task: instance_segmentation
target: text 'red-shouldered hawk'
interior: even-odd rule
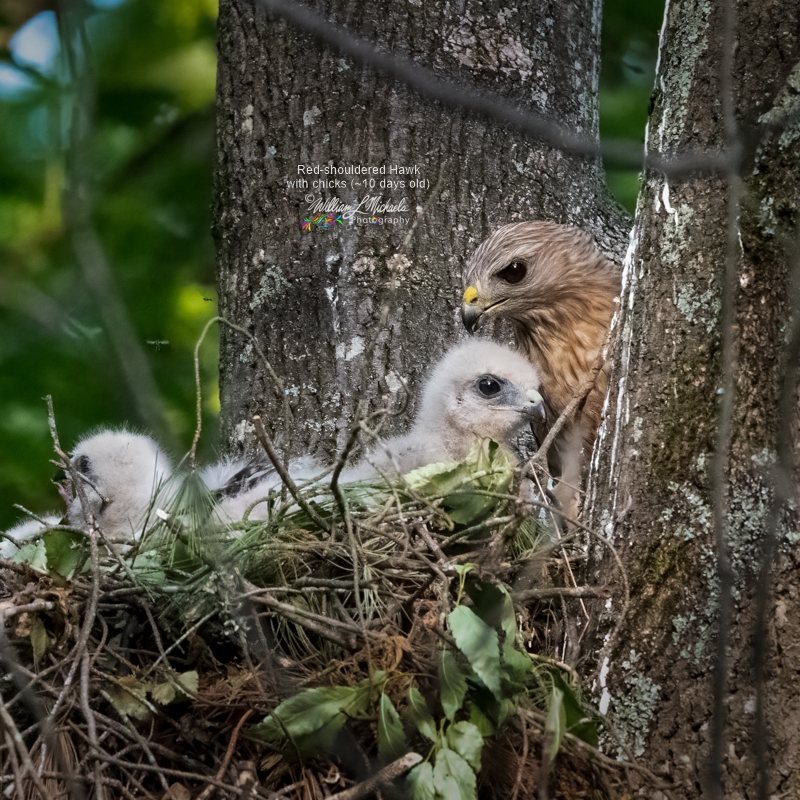
[[[618,305],[622,281],[618,270],[599,250],[589,234],[577,228],[545,221],[534,221],[509,224],[499,229],[475,250],[465,268],[462,319],[468,331],[473,333],[486,320],[493,317],[509,319],[519,344],[539,373],[550,425],[558,417],[587,380],[601,353],[613,315]],[[561,472],[562,488],[555,492],[567,512],[577,512],[577,495],[573,490],[580,485],[583,462],[589,457],[595,438],[607,389],[608,369],[607,363],[599,374],[582,408],[554,443],[560,463],[550,462]]]

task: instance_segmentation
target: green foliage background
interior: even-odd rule
[[[148,356],[167,410],[165,424],[176,456],[189,447],[194,428],[193,347],[206,321],[216,314],[213,243],[209,231],[214,152],[215,0],[135,0],[109,5],[98,1],[89,8],[87,27],[94,57],[97,100],[93,129],[94,224],[103,243],[119,290]],[[43,8],[41,2],[0,2],[0,62],[20,69],[31,85],[25,90],[0,98],[0,530],[12,525],[21,515],[14,502],[39,512],[61,507],[50,481],[52,452],[43,397],[52,394],[62,441],[68,447],[93,427],[126,422],[142,425],[95,304],[85,284],[64,225],[62,207],[69,119],[67,76],[62,64],[49,77],[15,63],[8,45],[14,33]],[[663,5],[609,0],[604,9],[603,69],[600,100],[602,136],[643,139]],[[212,333],[201,350],[204,426],[201,457],[212,456],[218,407],[216,332]],[[610,171],[609,183],[618,200],[632,212],[639,184],[636,172]]]

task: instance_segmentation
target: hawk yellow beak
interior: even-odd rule
[[[469,286],[464,292],[461,310],[461,316],[464,326],[471,335],[477,330],[483,316],[484,310],[479,303],[479,295],[477,289],[473,286]]]

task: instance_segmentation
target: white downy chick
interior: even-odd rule
[[[403,474],[430,463],[465,459],[476,442],[490,439],[515,451],[516,438],[535,420],[543,421],[545,415],[537,371],[526,358],[509,348],[487,340],[471,340],[452,347],[434,368],[425,385],[418,413],[409,433],[380,443],[366,454],[360,462],[342,472],[339,483],[372,479],[380,475]],[[281,479],[270,463],[261,457],[255,460],[228,459],[201,470],[200,475],[207,487],[216,494],[219,501],[218,514],[222,522],[238,522],[250,506],[281,486]],[[289,462],[289,473],[294,481],[301,484],[324,473],[325,467],[310,456]],[[263,520],[269,515],[267,503],[259,503],[250,511],[249,520]]]
[[[463,460],[477,441],[490,439],[515,451],[516,438],[535,420],[544,421],[545,415],[542,397],[539,393],[539,374],[524,356],[505,346],[486,340],[471,340],[452,347],[434,368],[424,386],[419,410],[409,433],[378,444],[356,465],[342,474],[342,482],[369,478],[377,473],[403,474],[433,462]]]
[[[63,517],[53,512],[41,515],[40,519],[27,518],[21,521],[16,525],[4,532],[6,537],[0,543],[0,558],[10,558],[29,540],[49,529],[52,526],[59,525]]]
[[[207,488],[215,494],[218,501],[217,514],[221,522],[226,524],[241,521],[246,511],[250,509],[248,519],[255,521],[266,519],[269,515],[267,502],[260,502],[267,499],[271,491],[281,489],[281,479],[274,467],[264,454],[252,459],[225,458],[216,463],[202,469],[199,474]],[[324,473],[324,467],[312,457],[303,457],[290,461],[288,470],[294,481],[302,483]]]
[[[73,498],[69,504],[68,519],[71,526],[86,527],[86,512],[90,513],[106,538],[113,542],[129,543],[137,538],[155,505],[165,505],[174,489],[166,483],[172,473],[172,465],[167,455],[151,437],[125,429],[99,431],[80,440],[71,454],[71,459],[78,473],[82,476],[83,490],[87,505],[85,512],[78,491],[73,486]]]

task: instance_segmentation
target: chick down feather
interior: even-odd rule
[[[214,494],[217,501],[216,516],[224,525],[242,520],[247,511],[249,520],[257,521],[266,519],[269,515],[267,500],[271,492],[281,489],[281,478],[264,454],[251,459],[225,458],[200,470],[200,476],[207,488]],[[303,457],[290,461],[289,473],[296,482],[303,482],[315,478],[326,470],[324,466],[312,457]]]
[[[131,542],[138,537],[156,503],[165,505],[171,495],[172,488],[168,481],[172,473],[172,465],[168,456],[151,437],[125,429],[108,429],[85,437],[78,442],[70,457],[82,482],[82,493],[72,486],[73,497],[68,507],[68,521],[73,525],[85,528],[90,516],[108,540],[119,543]],[[85,508],[81,498],[81,493],[85,498]]]
[[[357,480],[377,474],[403,474],[430,463],[465,459],[476,441],[490,439],[514,451],[517,437],[535,420],[543,421],[545,416],[538,372],[525,357],[505,346],[486,340],[471,340],[452,347],[433,369],[424,386],[418,412],[411,428],[407,434],[379,443],[357,465],[343,473],[342,480]]]
[[[471,340],[452,347],[433,369],[424,386],[418,412],[408,434],[381,441],[367,452],[359,462],[343,471],[339,483],[367,480],[384,476],[392,478],[434,462],[464,460],[476,442],[490,439],[514,451],[517,437],[535,420],[543,422],[545,414],[537,371],[525,357],[509,348],[487,340]],[[268,514],[267,504],[260,502],[281,485],[279,475],[262,460],[235,460],[224,460],[201,471],[206,486],[217,495],[219,518],[225,522],[239,521],[248,508],[251,520],[264,519]],[[309,456],[289,462],[289,472],[296,483],[313,480],[325,472],[325,466]]]

